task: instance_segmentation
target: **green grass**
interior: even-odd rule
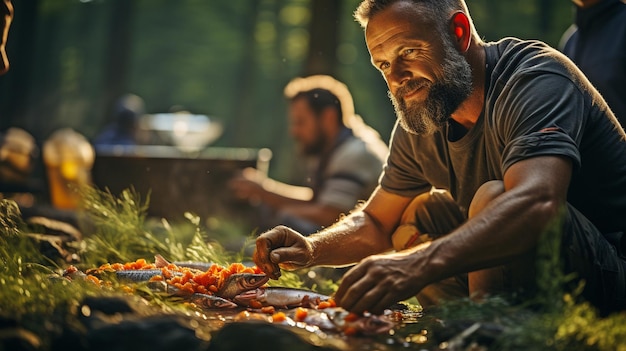
[[[558,257],[559,232],[553,229],[546,232],[540,245],[537,264],[539,292],[536,297],[523,304],[513,304],[508,297],[495,296],[480,302],[462,299],[443,304],[440,309],[396,331],[396,337],[416,341],[425,329],[430,343],[409,343],[416,347],[439,348],[442,335],[459,335],[469,325],[476,323],[485,328],[494,326],[490,350],[571,350],[626,351],[626,313],[618,313],[601,318],[592,306],[579,300],[577,291],[571,292],[564,289],[572,277],[563,275]],[[74,247],[80,258],[80,267],[93,268],[104,263],[129,262],[142,257],[149,261],[158,253],[170,260],[188,260],[210,262],[226,265],[232,262],[250,261],[249,252],[255,237],[254,233],[238,233],[242,248],[235,252],[224,249],[219,239],[232,236],[237,224],[213,223],[211,227],[225,231],[217,236],[195,215],[187,213],[183,222],[171,223],[164,219],[145,218],[149,200],[143,200],[130,188],[116,197],[109,193],[89,188],[83,190],[84,239]],[[67,263],[53,261],[40,253],[36,244],[24,234],[29,230],[21,218],[17,204],[8,200],[0,200],[0,317],[15,321],[17,325],[40,349],[45,350],[60,328],[83,328],[78,321],[78,311],[84,298],[90,296],[121,296],[133,299],[114,284],[111,289],[102,289],[88,282],[71,282],[59,277]],[[280,280],[271,283],[277,286],[303,287],[330,294],[337,289],[337,281],[321,274],[311,275],[309,269],[296,272],[284,272]],[[182,313],[193,319],[195,317],[181,305],[140,287],[134,295],[150,313]],[[482,330],[478,330],[465,337],[467,342],[477,339]],[[415,308],[416,299],[407,300],[409,307]],[[450,334],[455,325],[461,329]]]

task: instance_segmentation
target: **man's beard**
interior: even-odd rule
[[[464,57],[453,48],[451,44],[445,42],[445,56],[442,65],[443,74],[441,80],[431,83],[428,95],[422,103],[415,103],[408,105],[403,98],[404,95],[418,88],[423,84],[418,80],[409,81],[394,94],[388,93],[394,107],[400,126],[409,133],[417,135],[430,135],[441,129],[447,122],[451,115],[470,94],[472,89],[471,67]]]
[[[322,154],[326,147],[327,147],[328,139],[318,126],[317,128],[316,137],[311,143],[306,144],[304,143],[300,143],[299,148],[301,154],[305,156],[314,156]]]

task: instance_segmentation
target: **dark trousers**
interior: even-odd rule
[[[576,286],[581,279],[584,283],[583,298],[598,308],[601,315],[620,310],[626,310],[626,262],[624,255],[626,240],[621,233],[603,234],[584,216],[569,204],[562,224],[561,249],[561,258],[565,274],[574,273],[576,277],[572,284]],[[394,248],[398,250],[446,235],[462,224],[466,219],[450,195],[446,191],[434,190],[429,193],[417,196],[407,208],[401,220],[401,224],[392,237]],[[503,277],[501,290],[496,292],[510,292],[521,289],[532,293],[535,289],[535,256],[533,251],[511,264],[493,268],[500,271]],[[418,301],[426,308],[442,301],[469,296],[468,275],[463,274],[429,285],[417,295]]]

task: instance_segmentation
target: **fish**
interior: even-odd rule
[[[330,296],[324,295],[310,290],[280,287],[267,287],[265,288],[258,288],[253,290],[245,291],[233,297],[233,301],[240,305],[245,306],[252,307],[259,302],[262,307],[271,306],[279,308],[290,308],[311,305],[316,305],[320,302],[329,300]]]
[[[195,293],[185,299],[193,303],[198,307],[205,309],[228,309],[240,307],[237,304],[231,301],[217,296],[199,293]]]
[[[231,275],[221,284],[221,288],[217,291],[215,295],[223,298],[230,299],[243,292],[263,286],[270,279],[266,274],[244,273],[236,273]],[[179,264],[183,267],[189,268],[196,271],[196,267],[202,268],[204,264],[208,267],[203,271],[206,272],[213,264],[198,262],[188,261],[186,262],[174,262],[173,264]],[[158,254],[155,257],[155,267],[166,267],[170,265],[170,262]]]
[[[237,296],[248,291],[256,289],[262,286],[269,281],[270,277],[264,274],[242,273],[237,273],[229,276],[222,286],[216,293],[216,295],[223,298],[232,299]]]
[[[140,269],[138,270],[123,270],[115,271],[115,276],[120,280],[134,282],[141,282],[148,281],[152,278],[156,276],[162,276],[163,274],[162,269]],[[183,275],[179,272],[172,272],[173,275]]]
[[[264,321],[269,323],[285,325],[287,326],[306,330],[310,332],[321,331],[327,333],[343,334],[347,336],[360,335],[377,335],[387,333],[394,328],[397,324],[394,322],[392,312],[388,311],[382,315],[376,315],[365,313],[359,316],[355,315],[340,307],[334,307],[322,309],[308,308],[299,307],[285,311],[283,317],[277,319],[275,314],[271,316],[261,312],[256,312],[249,310],[243,311],[236,316],[234,320],[239,321],[245,320]]]
[[[185,301],[193,303],[198,307],[205,310],[220,309],[227,309],[240,307],[237,304],[229,300],[213,295],[198,293],[190,293],[180,289],[163,281],[148,282],[148,286],[151,290],[165,293],[171,296],[176,296],[180,297]]]

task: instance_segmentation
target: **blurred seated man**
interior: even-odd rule
[[[230,185],[236,197],[260,204],[271,213],[264,218],[268,222],[260,224],[266,229],[278,224],[288,225],[308,235],[332,224],[343,214],[347,213],[355,207],[360,200],[365,200],[376,186],[388,150],[378,133],[364,123],[360,117],[354,114],[354,108],[351,95],[346,86],[342,83],[329,76],[318,75],[293,80],[284,88],[285,95],[289,100],[288,116],[291,135],[297,144],[299,153],[309,159],[306,178],[311,187],[293,186],[270,179],[255,169],[246,169],[241,176],[231,180]]]

